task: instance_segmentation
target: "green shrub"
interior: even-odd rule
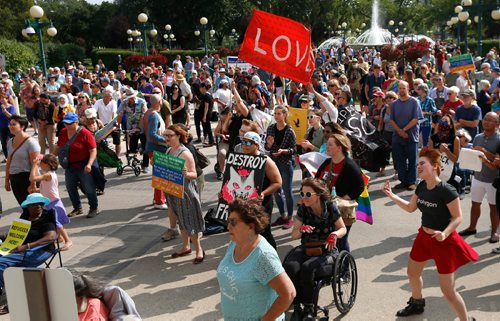
[[[65,44],[49,44],[46,50],[48,62],[48,66],[52,66],[63,65],[67,60],[72,61],[72,60],[77,61],[83,61],[85,58],[85,49],[78,45],[71,43]]]
[[[17,68],[24,70],[34,66],[38,63],[39,59],[37,55],[37,52],[33,51],[31,47],[27,46],[22,43],[15,40],[9,40],[4,38],[0,38],[0,54],[4,55],[6,60],[6,71],[10,73],[10,74],[14,74]]]
[[[483,56],[484,57],[489,50],[494,47],[498,47],[498,45],[499,41],[494,39],[485,39],[487,40],[482,40],[482,51],[481,56]],[[473,40],[475,41],[468,41],[468,46],[471,52],[475,52],[477,49],[477,41]],[[463,45],[463,41],[462,40],[461,45]]]

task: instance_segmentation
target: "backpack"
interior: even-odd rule
[[[69,140],[65,145],[60,148],[59,147],[58,155],[58,159],[60,164],[62,168],[67,169],[68,169],[70,164],[69,159],[69,153],[71,144],[73,143],[81,129],[84,127],[80,126],[79,127],[76,132]]]

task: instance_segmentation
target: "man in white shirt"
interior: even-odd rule
[[[117,115],[117,106],[116,102],[113,98],[113,91],[106,89],[102,92],[103,98],[96,101],[93,107],[97,112],[99,118],[103,124],[107,124],[113,120]],[[113,144],[115,145],[115,152],[118,157],[120,157],[121,148],[120,133],[118,130],[113,130],[110,134],[113,140]]]
[[[215,103],[216,101],[219,114],[220,114],[223,109],[227,107],[230,107],[231,99],[231,91],[229,88],[229,84],[227,80],[228,79],[222,79],[220,82],[221,87],[214,93],[214,101]]]

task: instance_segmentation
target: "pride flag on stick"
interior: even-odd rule
[[[372,211],[370,199],[368,192],[369,177],[363,173],[362,173],[364,184],[364,190],[360,196],[357,200],[358,206],[356,212],[356,216],[357,220],[360,220],[372,225],[373,223]]]

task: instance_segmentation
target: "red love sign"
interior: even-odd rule
[[[251,20],[247,29],[243,43],[240,49],[239,58],[272,73],[306,84],[310,83],[311,77],[314,70],[314,58],[311,47],[310,32],[305,26],[293,20],[258,10],[254,10]]]

